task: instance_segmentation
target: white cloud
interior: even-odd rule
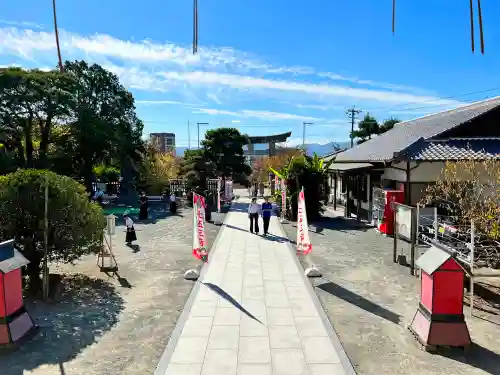
[[[247,110],[233,111],[217,109],[209,108],[199,108],[192,113],[196,114],[219,115],[228,116],[246,118],[258,118],[262,120],[272,121],[277,120],[285,120],[308,121],[313,121],[320,120],[314,117],[302,116],[293,114],[276,112],[266,111]]]
[[[0,20],[0,25],[4,25],[17,27],[26,28],[38,29],[42,29],[45,27],[42,25],[37,23],[25,21],[14,21],[4,20]]]
[[[194,106],[198,106],[201,104],[184,103],[186,102],[167,100],[136,100],[135,103],[139,105],[151,106],[172,105],[187,106],[191,107]]]
[[[139,41],[122,40],[105,34],[85,36],[60,30],[61,47],[64,59],[83,59],[98,63],[117,74],[124,85],[132,89],[165,93],[193,102],[207,99],[216,104],[234,105],[246,101],[265,99],[271,105],[273,100],[283,103],[285,101],[300,109],[339,110],[353,102],[360,106],[378,106],[382,103],[387,106],[404,105],[410,103],[427,102],[437,106],[456,106],[463,103],[426,94],[421,90],[405,86],[360,79],[329,72],[316,72],[313,68],[296,66],[275,66],[254,55],[227,47],[200,47],[198,54],[193,55],[190,46],[181,46],[170,42],[160,43],[147,40]],[[56,58],[55,38],[53,33],[23,29],[22,21],[16,27],[0,28],[0,55],[19,58],[23,61],[44,66],[55,64]],[[347,87],[351,83],[369,87]],[[307,77],[313,77],[315,82],[307,82]],[[295,119],[309,116],[291,115]],[[345,85],[336,84],[332,81],[343,81]],[[178,104],[167,100],[163,104]],[[331,104],[334,97],[336,105]]]
[[[173,72],[159,73],[159,75],[164,77],[169,81],[176,81],[187,82],[194,85],[221,85],[243,90],[252,89],[262,89],[294,92],[306,94],[330,96],[353,98],[363,100],[379,101],[393,103],[403,103],[423,101],[432,101],[437,105],[454,105],[458,103],[454,100],[440,99],[434,97],[413,95],[408,93],[374,90],[322,84],[296,82],[294,81],[276,80],[247,76],[210,72],[195,71],[191,72]]]

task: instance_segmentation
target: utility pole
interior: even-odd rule
[[[313,124],[312,122],[303,122],[303,133],[302,142],[303,140],[302,144],[305,152],[305,146],[306,130],[306,126],[314,125]]]
[[[353,135],[354,129],[354,124],[356,119],[356,115],[362,112],[361,110],[357,110],[354,105],[352,108],[346,110],[346,115],[350,117],[351,121],[351,131],[350,135],[351,141],[351,148],[353,147],[353,143],[354,139]]]
[[[188,150],[190,150],[190,122],[188,119]]]
[[[200,147],[200,125],[209,125],[209,123],[202,122],[198,122],[197,125],[197,136],[198,146],[198,150]]]

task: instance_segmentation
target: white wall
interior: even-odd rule
[[[411,162],[410,165],[411,170],[410,175],[410,182],[434,182],[440,179],[442,171],[445,166],[445,162],[422,162],[418,164],[415,162]],[[393,168],[390,166],[384,169],[383,179],[393,180],[402,182],[406,181],[406,162],[400,162],[391,164],[398,169]],[[466,180],[467,178],[465,173],[461,174],[459,170],[456,178]],[[486,183],[489,179],[488,173],[484,172],[481,177],[482,177]]]

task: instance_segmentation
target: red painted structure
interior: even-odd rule
[[[431,350],[438,346],[467,347],[472,343],[464,317],[463,305],[464,270],[452,255],[445,250],[434,245],[419,258],[416,263],[421,269],[421,296],[418,309],[409,328],[427,350]]]
[[[26,265],[30,262],[16,250],[14,248],[14,240],[4,242],[0,243],[0,346],[8,347],[17,345],[21,340],[33,332],[37,328],[30,316],[26,311],[23,303],[22,290],[22,280],[21,267]]]
[[[385,205],[383,209],[383,216],[377,227],[380,232],[391,236],[394,232],[394,214],[395,216],[394,206],[393,202],[398,203],[403,203],[405,198],[404,191],[396,190],[384,190],[385,196]]]

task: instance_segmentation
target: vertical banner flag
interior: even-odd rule
[[[226,180],[225,183],[225,197],[227,202],[230,203],[232,200],[232,192],[233,194],[232,181],[230,180]]]
[[[274,179],[275,185],[275,189],[278,189],[279,185],[279,178],[276,174],[275,177],[275,181]]]
[[[298,201],[297,226],[297,255],[303,254],[304,255],[308,254],[312,252],[312,246],[310,242],[308,231],[308,223],[306,211],[305,199],[304,192],[303,187],[300,193],[299,192]]]
[[[221,179],[219,176],[217,183],[217,212],[220,213],[221,209],[220,202],[221,198],[220,194],[221,188]]]
[[[281,218],[283,219],[285,218],[286,208],[286,180],[282,180],[281,183],[281,189],[282,203]]]
[[[206,248],[206,240],[204,226],[204,209],[205,203],[203,197],[197,194],[193,194],[193,256],[202,261],[206,263],[208,260],[208,254]]]

